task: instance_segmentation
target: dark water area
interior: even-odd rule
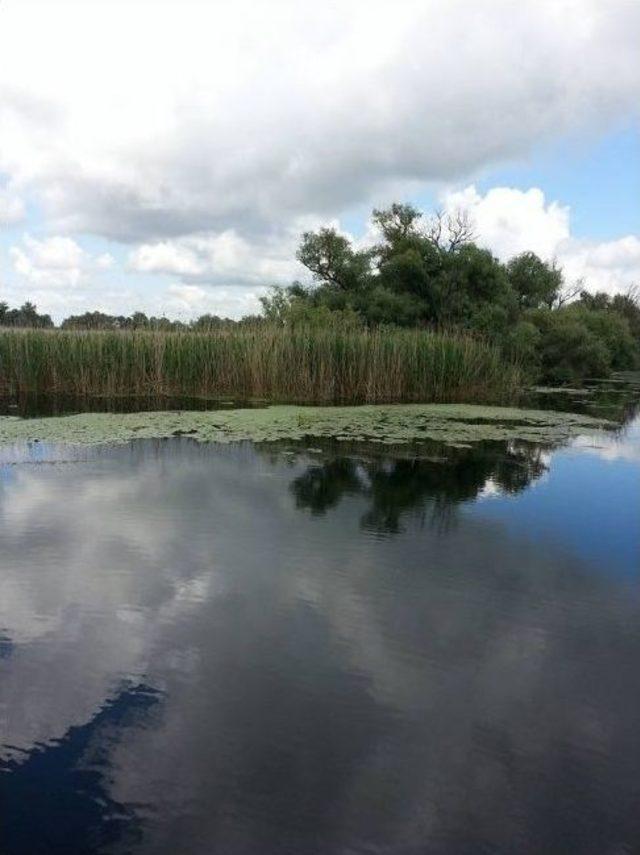
[[[224,399],[168,395],[130,396],[85,396],[69,394],[49,394],[22,392],[14,395],[0,395],[0,416],[9,415],[27,418],[68,415],[87,412],[129,413],[133,412],[186,411],[208,411],[241,407],[250,408],[268,406],[268,401]],[[609,378],[589,380],[574,388],[533,388],[523,390],[518,399],[512,402],[513,406],[556,411],[569,411],[624,422],[630,421],[638,410],[640,398],[640,374],[620,372]]]
[[[0,395],[0,415],[10,415],[28,418],[69,415],[87,412],[110,413],[152,412],[180,410],[203,411],[226,409],[238,407],[249,408],[265,406],[265,402],[215,399],[211,398],[163,395],[147,396],[81,396],[69,394],[47,394],[24,393],[7,397]]]
[[[448,450],[435,445],[427,458],[329,443],[305,446],[200,445],[185,437],[82,450],[39,445],[9,447],[0,454],[0,851],[5,855],[120,853],[303,855],[521,853],[632,853],[640,851],[640,419],[634,418],[618,431],[579,438],[560,448],[498,442]]]

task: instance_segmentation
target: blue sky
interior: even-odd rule
[[[614,458],[600,457],[597,451],[575,451],[570,449],[553,454],[550,473],[540,482],[534,482],[530,489],[517,496],[494,496],[481,499],[468,511],[485,519],[497,519],[509,531],[538,544],[554,544],[563,548],[600,573],[606,573],[613,579],[638,578],[640,547],[640,530],[637,517],[640,477],[640,460],[628,457]],[[629,443],[629,452],[635,447]]]
[[[425,210],[466,208],[474,220],[479,241],[504,259],[528,248],[563,265],[567,281],[583,280],[589,290],[622,291],[640,279],[640,4],[613,1],[495,0],[489,4],[452,0],[445,7],[435,0],[353,0],[320,6],[307,0],[217,2],[133,0],[129,3],[5,0],[0,7],[0,298],[15,304],[29,298],[56,317],[91,308],[127,313],[136,309],[186,318],[208,311],[236,317],[257,310],[259,297],[272,284],[285,284],[304,273],[295,262],[295,248],[302,230],[330,223],[364,241],[374,239],[367,222],[371,206],[410,200]],[[459,21],[469,21],[468,37],[460,39]]]
[[[473,183],[482,194],[497,186],[526,190],[532,187],[540,188],[548,201],[557,201],[570,207],[572,231],[575,237],[597,241],[614,240],[623,234],[640,234],[640,124],[634,121],[600,133],[574,134],[539,145],[522,157],[506,163],[489,165],[458,183],[460,187]],[[438,187],[434,187],[411,196],[411,201],[426,211],[437,209],[440,203]],[[353,233],[362,233],[369,208],[364,204],[348,214],[343,222]]]
[[[489,170],[476,184],[483,193],[492,186],[501,185],[523,188],[535,186],[541,188],[548,199],[558,200],[571,207],[572,230],[576,237],[598,240],[612,240],[623,234],[640,234],[640,124],[630,123],[605,134],[573,135],[538,148],[532,155],[519,163]]]

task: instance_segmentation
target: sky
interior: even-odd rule
[[[372,207],[404,200],[428,211],[466,209],[473,219],[478,240],[503,260],[529,249],[562,265],[568,284],[583,279],[587,290],[617,293],[640,281],[640,2],[636,0],[361,0],[261,0],[147,0],[0,0],[0,298],[15,306],[29,299],[55,318],[95,309],[124,315],[136,310],[187,320],[206,311],[235,318],[258,310],[261,293],[306,275],[294,258],[302,231],[332,224],[361,244],[376,238],[368,220]]]

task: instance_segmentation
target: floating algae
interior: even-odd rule
[[[25,420],[14,416],[0,416],[0,444],[24,441],[49,442],[71,445],[122,444],[134,439],[186,436],[202,442],[230,442],[248,440],[259,442],[325,437],[346,441],[362,441],[397,444],[434,440],[456,445],[485,440],[522,440],[546,443],[560,442],[576,435],[614,426],[612,422],[578,414],[547,411],[470,405],[408,404],[338,407],[273,406],[262,409],[133,413],[95,413]]]

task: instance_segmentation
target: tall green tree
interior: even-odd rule
[[[311,271],[316,280],[342,291],[353,291],[366,285],[370,274],[371,260],[371,253],[355,251],[349,240],[332,228],[323,228],[316,232],[304,232],[297,256],[298,260]]]
[[[507,264],[506,270],[509,282],[516,296],[521,309],[533,309],[545,306],[551,308],[561,292],[563,281],[562,271],[554,262],[548,263],[539,258],[535,253],[528,251],[514,257]]]

